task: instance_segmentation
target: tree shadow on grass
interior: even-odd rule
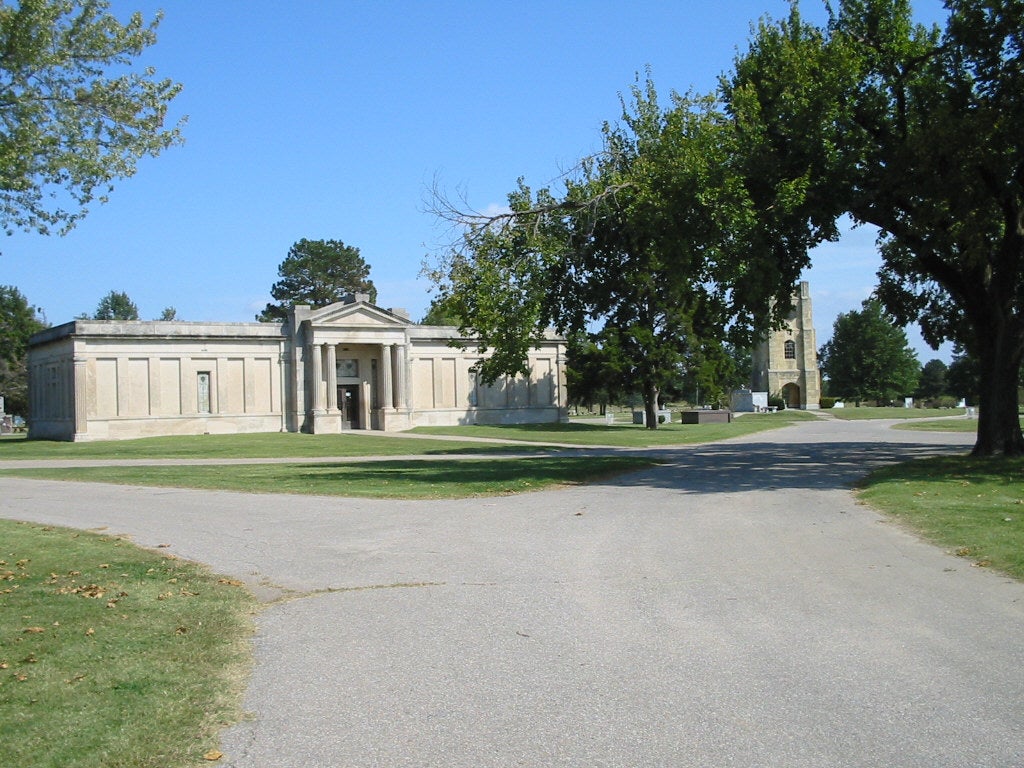
[[[442,495],[480,494],[524,491],[559,484],[574,484],[603,481],[650,466],[651,460],[635,456],[606,456],[602,457],[568,455],[494,460],[387,460],[349,464],[321,464],[297,470],[295,466],[290,467],[289,477],[318,485],[341,483],[381,489],[405,487],[419,493],[420,486],[437,488]]]

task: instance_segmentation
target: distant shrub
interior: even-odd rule
[[[837,400],[836,398],[832,397],[823,396],[819,398],[820,409],[829,409],[833,408]]]
[[[918,403],[918,405],[928,408],[937,408],[941,409],[957,407],[959,401],[955,398],[951,396],[940,396],[940,397],[928,399]]]
[[[768,406],[776,408],[779,410],[785,410],[786,404],[783,398],[779,395],[771,395],[768,399]]]

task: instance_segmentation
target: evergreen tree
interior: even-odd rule
[[[312,240],[302,239],[293,245],[278,269],[279,280],[271,287],[271,294],[277,303],[269,303],[256,319],[263,322],[283,321],[287,317],[288,311],[294,304],[307,304],[314,308],[320,308],[339,301],[348,293],[368,294],[370,303],[376,303],[376,289],[369,278],[370,268],[360,255],[359,249],[335,240]]]
[[[948,394],[946,378],[948,367],[942,360],[934,359],[926,363],[922,369],[918,387],[915,393],[915,397],[923,399],[935,399]]]
[[[139,320],[139,311],[137,306],[126,293],[112,290],[101,299],[92,317],[95,320],[115,320],[130,321]]]

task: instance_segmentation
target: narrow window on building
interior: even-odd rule
[[[785,359],[796,359],[796,346],[794,340],[787,340],[784,345],[784,353]]]
[[[199,413],[211,413],[210,402],[210,372],[197,372],[197,409]]]

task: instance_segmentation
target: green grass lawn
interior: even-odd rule
[[[991,567],[1024,580],[1024,458],[935,457],[877,470],[862,482],[860,495],[863,500],[897,519],[929,540],[975,564]]]
[[[417,455],[508,452],[508,447],[491,446],[469,441],[434,440],[349,433],[338,435],[310,435],[298,433],[257,433],[251,434],[175,436],[75,443],[24,439],[24,435],[0,439],[0,460],[69,459],[236,458],[288,458]]]
[[[741,436],[789,425],[796,421],[817,418],[805,411],[786,410],[771,414],[745,414],[728,424],[683,425],[675,423],[661,425],[655,430],[649,430],[641,425],[619,424],[611,425],[576,422],[553,424],[435,427],[423,427],[412,430],[417,435],[444,435],[506,440],[547,442],[581,446],[610,446],[636,448],[658,447],[709,442]]]
[[[501,495],[598,481],[620,474],[653,466],[656,462],[641,457],[623,456],[590,457],[568,456],[546,456],[535,458],[496,459],[379,461],[359,463],[293,464],[287,463],[228,465],[87,467],[3,470],[0,474],[34,478],[225,490],[253,493],[287,493],[375,498],[430,499]]]
[[[938,409],[887,407],[847,407],[827,409],[827,413],[839,419],[848,420],[891,419],[933,419],[941,417],[962,416],[966,413],[965,409]]]
[[[240,704],[250,665],[249,639],[256,602],[242,585],[215,576],[202,567],[140,549],[122,538],[0,520],[0,765],[25,768],[172,768],[204,764],[203,755],[217,748],[220,729],[242,717]]]
[[[469,454],[507,453],[510,449],[505,445],[476,442],[480,439],[558,443],[585,446],[605,445],[642,448],[715,441],[788,425],[797,420],[815,418],[807,412],[788,410],[773,414],[746,414],[729,424],[713,425],[662,425],[656,430],[647,430],[640,425],[624,424],[612,425],[584,423],[417,428],[407,435],[396,433],[386,436],[361,433],[334,435],[312,435],[292,433],[174,436],[76,443],[25,439],[23,435],[0,438],[0,460],[210,458],[292,458]],[[523,445],[517,451],[544,453],[545,449]],[[471,438],[475,440],[429,439],[430,435]]]
[[[274,493],[293,493],[392,498],[451,498],[505,494],[594,481],[652,465],[651,461],[637,457],[585,457],[556,455],[557,448],[477,442],[481,439],[641,448],[708,442],[784,426],[814,416],[797,410],[772,414],[747,414],[729,424],[699,425],[665,424],[653,431],[638,425],[552,424],[485,427],[471,426],[415,430],[415,435],[384,436],[360,434],[330,435],[280,434],[177,436],[118,441],[72,443],[11,439],[0,442],[0,460],[65,459],[155,459],[318,458],[415,455],[439,457],[431,460],[255,465],[80,467],[3,470],[3,474],[40,478]],[[543,455],[544,459],[484,459],[488,454],[512,452]],[[481,460],[446,461],[442,457],[454,453],[481,455]],[[457,439],[430,439],[431,434]]]

